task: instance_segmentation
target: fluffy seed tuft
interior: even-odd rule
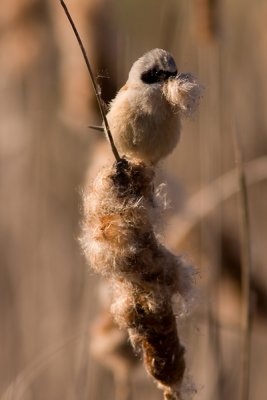
[[[203,92],[203,87],[199,84],[197,80],[192,74],[188,73],[180,73],[174,78],[169,79],[165,85],[163,89],[164,94],[167,99],[180,114],[184,117],[188,117],[192,115],[196,110]]]
[[[157,382],[164,391],[165,399],[180,399],[180,388],[185,370],[184,349],[180,342],[172,305],[172,298],[175,293],[185,297],[191,286],[191,269],[187,269],[182,259],[172,254],[159,242],[155,233],[155,229],[162,214],[163,208],[157,195],[160,191],[155,187],[154,178],[154,169],[142,163],[134,163],[123,160],[110,168],[105,168],[100,172],[84,197],[85,222],[82,242],[85,253],[93,269],[108,278],[113,287],[114,297],[112,312],[116,321],[120,327],[127,329],[134,349],[142,352],[146,370]]]

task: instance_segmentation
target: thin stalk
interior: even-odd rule
[[[73,20],[64,1],[60,0],[60,2],[63,8],[68,19],[73,30],[84,58],[87,67],[92,83],[94,91],[103,120],[104,125],[104,129],[111,146],[112,151],[117,162],[121,159],[118,152],[113,140],[113,139],[108,123],[102,102],[102,101],[101,97],[97,88],[97,85],[89,62],[89,58],[88,57],[81,39]]]
[[[118,400],[132,400],[131,389],[129,372],[127,372],[125,376],[120,376],[120,373],[115,374],[115,399]]]
[[[180,247],[182,243],[196,226],[221,204],[239,192],[235,169],[224,174],[191,196],[186,205],[185,213],[172,216],[172,217],[168,224],[168,228],[165,233],[170,247],[176,249]],[[247,185],[254,185],[267,179],[267,157],[263,156],[248,163],[245,167],[245,171],[247,178]]]
[[[240,389],[240,400],[249,400],[250,378],[250,360],[251,338],[252,327],[251,312],[251,293],[250,289],[251,283],[251,271],[252,267],[251,254],[251,249],[250,230],[249,219],[248,196],[247,185],[242,154],[242,152],[237,130],[234,127],[233,131],[234,141],[234,148],[240,193],[240,243],[241,259],[242,263],[241,268],[241,278],[242,300],[241,320],[242,334],[240,365],[241,376]]]

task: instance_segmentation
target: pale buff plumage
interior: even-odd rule
[[[181,117],[189,115],[195,110],[201,95],[201,87],[195,78],[190,74],[179,74],[170,77],[159,82],[147,84],[142,81],[141,77],[143,73],[154,68],[172,73],[176,72],[176,66],[173,58],[167,51],[159,49],[154,49],[147,53],[134,63],[130,71],[128,80],[111,103],[107,118],[115,143],[120,153],[131,159],[154,164],[172,152],[179,140],[181,128]]]

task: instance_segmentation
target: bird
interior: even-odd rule
[[[126,84],[120,89],[114,99],[110,102],[106,116],[115,145],[120,154],[127,159],[154,165],[167,156],[173,151],[179,141],[181,130],[181,118],[193,112],[197,105],[201,94],[201,87],[194,76],[190,74],[178,73],[176,63],[171,53],[163,49],[156,48],[147,52],[134,63],[130,70]]]

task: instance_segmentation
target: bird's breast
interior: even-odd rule
[[[170,153],[176,145],[179,138],[180,128],[180,122],[178,114],[173,113],[171,107],[167,102],[160,90],[131,90],[121,90],[112,103],[110,110],[107,116],[114,139],[119,151],[126,156],[136,158],[145,162],[156,162]]]

